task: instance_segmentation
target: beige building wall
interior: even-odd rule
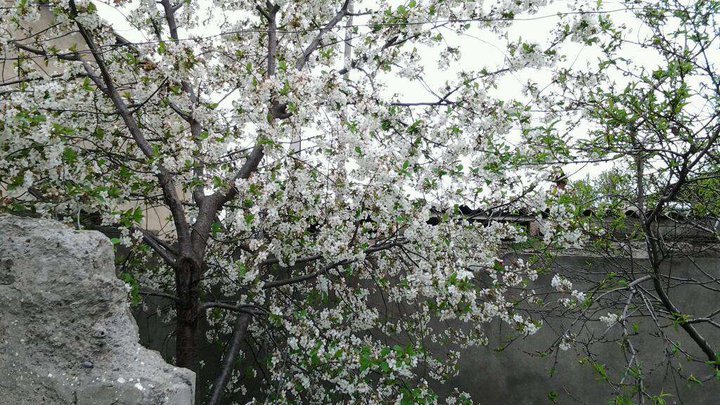
[[[31,22],[23,22],[23,30],[8,33],[16,43],[37,49],[43,46],[47,49],[54,47],[60,50],[67,50],[73,47],[83,49],[84,42],[80,34],[67,35],[38,44],[35,43],[35,34],[43,32],[55,22],[55,18],[50,8],[44,5],[28,6],[35,7],[39,14],[39,18]],[[0,78],[0,84],[15,83],[22,79],[17,69],[18,55],[12,43],[2,52],[2,72]],[[39,55],[27,54],[32,64],[32,69],[38,72],[44,72],[47,77],[62,74],[62,68],[55,63]],[[1,0],[2,7],[15,7],[15,1],[7,0]]]
[[[39,18],[35,21],[26,23],[21,30],[9,33],[11,37],[19,44],[37,49],[43,46],[47,49],[54,47],[61,51],[66,51],[72,48],[82,51],[86,48],[83,38],[77,33],[52,39],[37,45],[33,38],[35,34],[43,32],[55,22],[55,18],[49,7],[41,5],[35,5],[39,13]],[[174,227],[168,207],[162,206],[153,206],[142,203],[128,203],[119,208],[123,210],[134,209],[140,205],[144,213],[143,225],[145,229],[160,234],[173,233]],[[17,86],[24,78],[19,74],[17,64],[18,54],[12,44],[8,44],[7,48],[0,55],[1,70],[0,83],[0,91]],[[40,56],[27,53],[33,64],[32,69],[41,72],[48,78],[62,74],[62,66]],[[1,7],[14,7],[16,2],[8,0],[0,0]],[[6,190],[0,184],[0,200],[6,195]],[[182,190],[178,189],[179,194],[183,195]]]

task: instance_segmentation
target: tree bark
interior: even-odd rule
[[[200,272],[200,267],[196,260],[186,257],[179,260],[175,270],[177,294],[178,299],[175,306],[177,314],[176,331],[176,366],[183,367],[196,371],[198,363],[196,333],[198,323],[199,305],[199,301],[198,284]]]

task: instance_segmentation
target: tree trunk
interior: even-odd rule
[[[200,270],[199,264],[191,258],[184,257],[179,260],[175,270],[177,294],[178,300],[175,305],[177,314],[176,333],[176,366],[183,367],[196,371],[198,362],[196,334],[198,323],[199,301],[198,286]]]

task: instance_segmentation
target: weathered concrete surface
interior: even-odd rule
[[[485,329],[490,341],[489,346],[467,349],[462,352],[459,375],[437,390],[442,395],[448,393],[454,388],[470,393],[475,401],[484,404],[532,405],[537,404],[611,404],[618,393],[593,370],[581,345],[546,356],[538,355],[557,343],[558,335],[569,327],[574,318],[553,316],[545,316],[545,324],[537,334],[514,342],[502,352],[496,349],[508,343],[507,337],[514,333],[499,322],[494,322]],[[649,316],[631,317],[630,322],[638,324],[638,332],[631,337],[645,377],[644,384],[646,391],[652,395],[666,394],[665,404],[720,404],[720,381],[715,378],[712,368],[702,362],[704,355],[682,329],[676,329],[671,322],[663,322],[665,337],[679,344],[684,350],[701,360],[697,363],[687,361],[681,356],[673,357],[674,367],[681,367],[685,376],[692,374],[705,382],[701,384],[689,380],[666,368],[667,346]],[[607,342],[593,344],[590,349],[600,362],[604,364],[608,376],[615,381],[621,380],[628,362],[620,345],[621,331],[618,324],[609,329],[603,323],[586,324],[583,339],[590,333],[597,337],[607,332]],[[566,275],[622,273],[623,269],[632,268],[629,259],[577,255],[556,257],[553,271]],[[692,314],[710,314],[718,308],[717,292],[700,286],[688,286],[670,289],[669,295],[678,307]],[[673,276],[681,278],[698,277],[698,269],[715,277],[720,276],[720,257],[714,256],[686,258],[669,262]],[[698,331],[715,347],[720,347],[720,329],[698,324]],[[553,274],[548,274],[537,280],[538,291],[547,289]],[[646,263],[637,259],[632,265],[639,269]],[[575,287],[585,291],[587,287],[576,281]],[[622,314],[622,304],[612,312]],[[594,314],[595,318],[608,312],[604,310]],[[634,403],[638,403],[638,397],[633,396]],[[647,398],[644,403],[654,403]]]
[[[157,352],[146,349],[139,344],[138,329],[130,313],[124,284],[115,277],[113,253],[110,241],[100,233],[91,231],[75,231],[57,222],[0,215],[0,404],[67,404],[90,405],[153,404],[184,405],[193,403],[195,376],[193,372],[166,364]]]
[[[488,346],[461,349],[458,375],[445,384],[432,386],[442,399],[457,389],[470,394],[476,404],[520,405],[552,404],[551,398],[558,404],[578,404],[591,405],[611,403],[618,393],[594,371],[580,345],[565,351],[557,351],[548,356],[538,354],[556,345],[558,337],[570,325],[574,317],[544,316],[545,324],[537,334],[516,341],[503,351],[498,351],[499,347],[509,343],[508,337],[517,334],[501,322],[494,322],[484,327],[490,342]],[[670,394],[665,400],[667,404],[720,405],[720,381],[712,376],[713,372],[706,364],[689,362],[680,357],[672,364],[682,366],[684,375],[692,374],[701,379],[712,377],[701,385],[665,370],[666,346],[649,317],[640,315],[631,321],[639,325],[638,333],[632,337],[646,377],[645,388],[651,395]],[[628,268],[632,265],[627,259],[598,257],[581,252],[574,255],[557,257],[552,273],[540,277],[536,284],[538,291],[549,291],[552,277],[556,272],[566,275],[597,274],[601,276]],[[136,315],[144,344],[161,351],[167,359],[174,356],[173,325],[162,321],[156,314],[157,307],[167,305],[166,298],[151,298],[146,301],[148,311],[138,311]],[[681,309],[694,314],[708,314],[720,307],[716,291],[696,286],[670,289],[670,296]],[[616,325],[608,331],[607,342],[592,345],[592,351],[605,366],[608,374],[615,381],[621,379],[628,361],[619,343],[620,328]],[[713,255],[708,257],[697,257],[670,262],[673,276],[684,278],[696,276],[698,269],[720,278],[720,257]],[[218,375],[222,348],[201,340],[199,355],[208,364],[198,372],[199,398],[203,398],[202,387],[208,387]],[[681,329],[677,330],[667,321],[664,335],[680,344],[683,349],[703,360],[703,354]],[[720,329],[698,326],[699,331],[716,347],[720,347]],[[227,402],[246,403],[258,391],[251,391],[246,395],[238,392],[225,395]],[[587,333],[602,334],[608,328],[603,324],[597,322],[588,326]],[[434,326],[467,328],[467,325],[449,322]],[[433,346],[435,353],[443,353],[447,347]],[[207,323],[201,323],[201,339],[208,328]],[[388,339],[389,344],[406,344],[406,341]],[[635,268],[644,263],[641,258],[633,263]],[[592,314],[595,319],[611,309]],[[584,290],[588,287],[576,282],[575,287]],[[611,311],[621,313],[622,306]],[[645,404],[653,403],[646,397]]]

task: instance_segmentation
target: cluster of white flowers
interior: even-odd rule
[[[557,202],[558,197],[564,192],[561,190],[556,190],[556,195],[549,195],[550,199],[543,204],[547,209],[547,217],[538,216],[538,221],[540,224],[544,242],[550,245],[555,245],[563,249],[572,248],[581,248],[584,242],[582,229],[576,225],[574,213],[575,207],[571,204],[566,203],[562,204]]]
[[[574,22],[571,28],[571,40],[575,42],[586,43],[599,33],[600,29],[597,16],[590,14],[581,14]]]
[[[619,318],[618,314],[612,313],[608,313],[608,314],[604,316],[600,316],[599,319],[602,322],[608,327],[612,326],[618,322]]]
[[[586,293],[572,289],[573,286],[571,281],[557,274],[552,277],[551,285],[556,291],[570,295],[559,298],[559,302],[566,307],[573,307],[584,302],[586,298]]]
[[[569,280],[557,274],[553,276],[551,282],[551,286],[557,290],[555,291],[564,292],[569,292],[572,288],[572,282]]]
[[[564,335],[561,339],[558,345],[558,348],[563,351],[566,351],[572,348],[572,344],[573,342],[572,338],[568,335]]]
[[[522,335],[535,334],[542,323],[518,311],[516,303],[534,297],[525,287],[539,275],[526,262],[503,260],[503,243],[525,241],[527,236],[513,224],[464,218],[461,207],[533,209],[548,199],[532,187],[545,171],[543,167],[518,169],[515,165],[523,151],[506,136],[521,122],[532,127],[534,120],[523,103],[492,98],[502,74],[490,74],[481,67],[448,79],[443,94],[453,92],[452,106],[404,107],[390,91],[397,76],[421,86],[427,61],[417,48],[441,42],[423,25],[436,20],[463,32],[466,20],[482,15],[504,19],[494,30],[509,24],[513,13],[535,12],[544,1],[501,1],[489,8],[463,1],[413,1],[401,6],[380,0],[382,12],[371,15],[353,32],[351,73],[342,76],[337,66],[346,66],[336,27],[316,40],[319,47],[299,62],[318,35],[317,21],[329,21],[337,14],[338,1],[279,2],[278,24],[285,31],[274,50],[275,72],[268,72],[267,19],[246,1],[188,2],[176,16],[183,39],[175,42],[146,24],[165,20],[155,1],[145,0],[129,5],[129,20],[151,39],[132,47],[123,47],[88,4],[78,2],[82,14],[72,17],[65,7],[55,7],[59,25],[39,35],[38,44],[74,30],[76,21],[91,30],[124,104],[151,148],[138,148],[137,135],[117,113],[118,100],[106,97],[85,71],[83,61],[93,70],[98,68],[84,51],[82,61],[55,60],[64,70],[60,81],[45,76],[29,59],[17,62],[32,80],[3,100],[0,142],[0,186],[13,204],[33,205],[42,216],[66,218],[79,226],[86,213],[99,213],[102,223],[120,227],[119,244],[136,248],[145,234],[132,228],[146,226],[145,216],[156,207],[167,216],[168,192],[161,184],[170,175],[182,203],[176,223],[187,222],[203,265],[202,286],[236,304],[252,306],[263,320],[250,324],[250,333],[268,355],[266,395],[273,402],[331,402],[341,397],[366,402],[433,401],[434,395],[419,371],[426,368],[431,379],[442,379],[457,373],[458,352],[434,353],[422,342],[435,342],[462,347],[487,343],[483,325],[498,319]],[[580,236],[569,225],[572,213],[566,205],[550,203],[550,217],[543,219],[547,244],[576,246]],[[512,43],[511,69],[537,68],[557,60],[537,43]],[[147,265],[150,255],[142,255],[136,280],[145,287],[160,288],[174,283],[173,268]],[[214,215],[205,236],[197,224],[204,214],[199,206],[230,189],[236,194]],[[218,309],[208,312],[208,340],[231,333],[233,317]],[[204,16],[218,10],[216,18],[220,29],[230,34],[207,38],[193,37]],[[0,33],[16,29],[11,21],[31,18],[31,11],[10,8],[0,11]],[[556,275],[551,284],[572,304],[586,299],[569,281]],[[262,161],[250,176],[237,176],[254,147],[262,147]],[[159,235],[170,246],[177,246],[179,232],[170,220]],[[459,58],[459,48],[445,47],[438,64],[444,69]],[[382,335],[407,336],[409,343],[389,346]],[[435,329],[438,321],[458,323],[458,328]],[[176,312],[171,307],[158,315],[169,322]],[[42,205],[33,200],[30,189],[45,196]],[[468,401],[467,395],[459,393],[449,403]],[[406,381],[414,389],[401,391]]]

